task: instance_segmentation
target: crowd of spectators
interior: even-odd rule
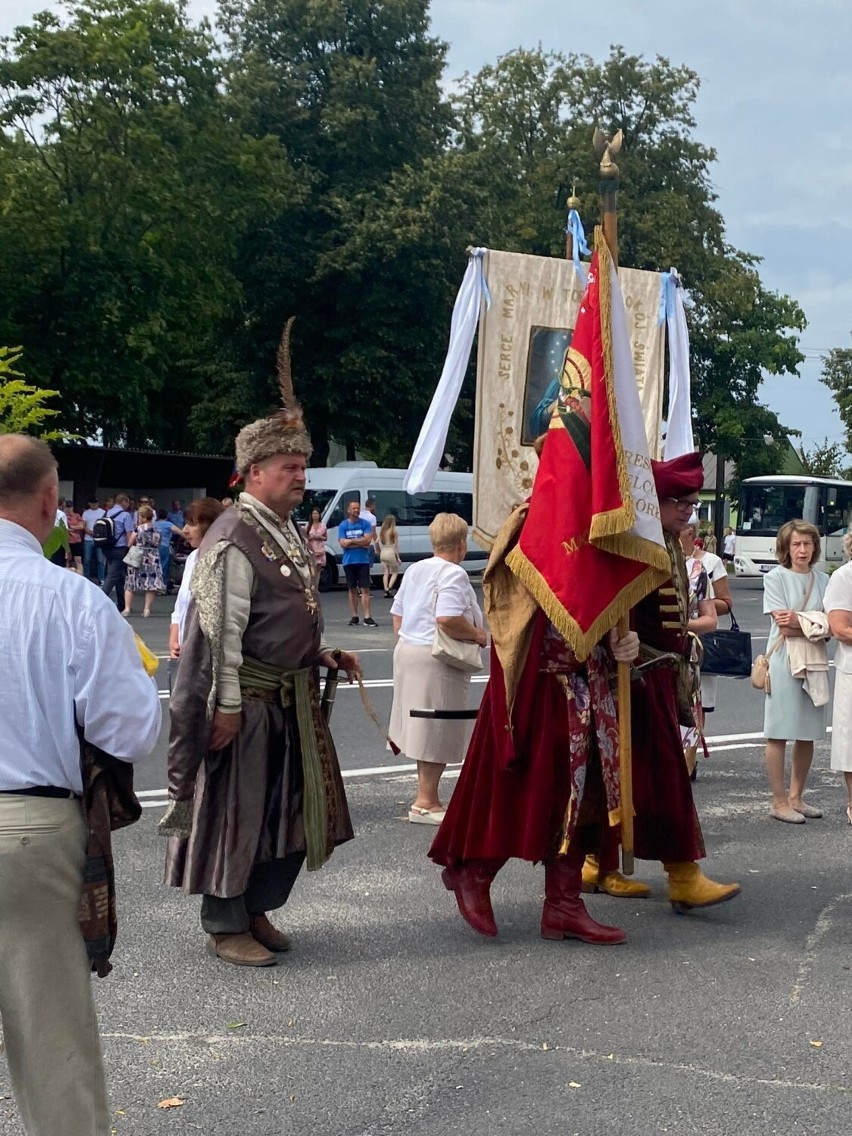
[[[123,490],[113,495],[89,496],[83,508],[70,499],[60,499],[54,528],[43,544],[45,553],[53,562],[85,577],[111,596],[124,616],[131,615],[134,594],[144,595],[143,616],[150,615],[155,595],[178,592],[187,560],[197,544],[193,544],[189,521],[193,504],[186,505],[179,499],[172,500],[169,507],[159,506],[152,495],[132,496]],[[229,497],[215,503],[221,509],[234,503]],[[105,519],[109,522],[108,528],[97,524]]]

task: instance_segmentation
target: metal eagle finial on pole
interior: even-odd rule
[[[611,138],[596,127],[593,136],[593,145],[595,152],[600,159],[599,172],[600,180],[599,185],[601,201],[603,232],[616,268],[618,264],[617,195],[619,187],[619,169],[612,157],[620,153],[623,141],[623,132],[619,130]]]

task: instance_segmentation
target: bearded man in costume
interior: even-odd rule
[[[201,920],[212,953],[233,965],[270,966],[289,945],[288,937],[272,925],[266,913],[285,904],[304,862],[309,870],[319,869],[337,845],[352,838],[353,833],[336,753],[321,710],[318,667],[344,668],[351,680],[360,671],[357,658],[325,647],[315,564],[291,512],[303,499],[311,444],[298,411],[285,411],[246,426],[236,438],[236,466],[246,485],[235,505],[216,520],[202,542],[192,580],[192,598],[171,707],[171,730],[168,766],[170,807],[159,828],[170,838],[166,866],[166,883],[202,897]]]
[[[617,660],[629,662],[638,655],[638,638],[632,633],[621,639],[611,632],[582,664],[505,562],[519,540],[529,506],[516,508],[497,536],[483,580],[484,604],[492,636],[490,677],[460,778],[429,856],[444,867],[443,880],[455,896],[461,914],[476,931],[491,936],[498,934],[489,895],[491,881],[509,857],[544,863],[546,894],[541,922],[541,936],[550,939],[574,938],[600,945],[625,942],[625,932],[592,920],[580,896],[584,854],[605,848],[605,831],[620,809],[617,718],[610,685]]]
[[[640,664],[644,664],[642,680],[632,683],[632,759],[634,807],[634,850],[637,858],[662,861],[668,876],[668,896],[676,912],[711,906],[734,898],[741,891],[738,883],[721,884],[704,877],[697,863],[706,853],[683,752],[680,726],[694,726],[691,673],[689,663],[692,642],[688,634],[688,584],[679,535],[693,514],[704,479],[701,454],[691,452],[668,462],[652,462],[665,541],[672,567],[672,577],[633,608],[632,624],[640,639]],[[614,833],[608,833],[600,857],[589,856],[583,869],[583,889],[632,898],[649,894],[648,885],[626,880],[616,871],[618,851]]]

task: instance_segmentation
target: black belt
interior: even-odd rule
[[[0,790],[0,795],[23,795],[48,798],[75,799],[79,799],[79,795],[70,789],[53,786],[39,785],[20,789]]]
[[[474,709],[456,710],[445,710],[425,708],[419,709],[410,709],[409,716],[413,718],[418,718],[438,720],[475,720],[478,715],[478,710]]]

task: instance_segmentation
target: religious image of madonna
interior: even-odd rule
[[[571,343],[573,329],[533,326],[530,331],[523,405],[523,431],[521,440],[524,445],[532,445],[535,439],[547,430],[553,406],[558,394],[560,378],[566,353]]]

